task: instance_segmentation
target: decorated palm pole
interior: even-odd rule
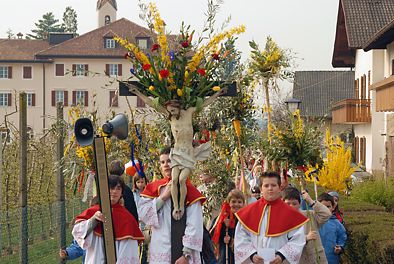
[[[215,35],[205,44],[192,44],[194,31],[189,32],[189,28],[182,25],[178,41],[168,43],[164,28],[164,23],[155,5],[151,3],[148,7],[148,17],[157,37],[157,42],[152,45],[149,56],[137,47],[121,36],[117,36],[115,40],[130,51],[124,56],[131,61],[134,67],[129,70],[138,81],[138,85],[126,84],[131,92],[137,95],[147,104],[166,116],[170,123],[173,137],[175,142],[170,154],[172,173],[172,184],[171,191],[174,204],[173,217],[178,221],[183,215],[185,210],[186,182],[192,171],[196,162],[207,158],[210,154],[211,146],[209,142],[193,147],[193,140],[194,133],[192,124],[193,114],[211,103],[218,97],[226,92],[226,82],[219,82],[217,71],[223,61],[231,58],[232,50],[227,50],[223,43],[246,29],[242,26]],[[170,50],[169,46],[175,46],[174,50]],[[192,55],[191,59],[187,59]]]

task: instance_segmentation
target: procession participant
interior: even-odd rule
[[[280,188],[281,182],[280,175],[276,172],[267,172],[263,173],[260,177],[262,196],[258,201],[247,206],[239,210],[236,214],[239,221],[236,227],[235,236],[235,263],[264,263],[263,255],[269,263],[274,264],[282,263],[285,260],[292,264],[299,263],[302,251],[305,244],[304,224],[309,220],[299,212],[282,201]]]
[[[239,189],[234,189],[229,192],[227,197],[225,201],[222,206],[222,209],[211,231],[213,234],[212,241],[219,245],[219,253],[218,264],[234,264],[234,235],[235,227],[238,222],[234,214],[240,210],[245,204],[245,196]]]
[[[138,224],[134,217],[119,203],[125,185],[123,179],[115,175],[108,176],[108,183],[110,190],[110,195],[115,241],[116,247],[117,263],[139,263],[138,252],[138,242],[144,240],[144,237],[138,226]],[[86,210],[76,217],[76,223],[72,231],[72,235],[82,249],[86,249],[85,264],[95,264],[106,263],[103,236],[103,228],[100,222],[104,222],[106,218],[100,210],[99,205],[94,205]]]
[[[171,177],[171,169],[170,165],[171,161],[169,157],[170,152],[170,148],[166,148],[162,150],[160,157],[160,168],[164,178],[148,184],[142,194],[138,205],[140,218],[145,224],[151,226],[151,241],[149,249],[149,264],[165,264],[169,263],[184,264],[188,263],[193,264],[201,263],[200,253],[202,248],[203,234],[203,226],[202,203],[206,200],[197,189],[188,181],[186,183],[187,187],[186,204],[186,212],[183,217],[186,217],[184,229],[178,228],[173,229],[181,233],[179,241],[174,241],[172,230],[174,223],[172,220]],[[180,252],[176,252],[179,248]],[[176,221],[178,223],[182,221]]]
[[[303,250],[301,258],[300,263],[307,264],[311,263],[312,264],[317,263],[317,259],[319,260],[318,263],[323,264],[327,264],[327,260],[319,233],[318,229],[328,221],[331,215],[331,213],[329,209],[318,201],[314,201],[304,189],[302,192],[302,197],[311,208],[309,211],[310,216],[309,221],[305,226],[306,244]],[[301,204],[301,194],[297,188],[293,187],[287,187],[283,192],[282,198],[285,203],[293,207],[298,210],[300,210]],[[308,218],[308,214],[306,210],[300,211]]]
[[[137,222],[138,222],[139,218],[138,217],[138,213],[136,204],[134,196],[132,191],[130,187],[126,185],[125,185],[123,189],[122,197],[124,201],[124,205],[127,210],[132,214]],[[109,174],[112,175],[116,175],[120,177],[124,174],[125,167],[121,161],[119,160],[113,160],[109,165]]]

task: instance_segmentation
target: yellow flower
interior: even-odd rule
[[[155,87],[153,86],[149,86],[148,90],[150,91],[154,91],[155,89]]]
[[[177,94],[180,98],[183,94],[183,89],[177,89]]]
[[[220,86],[215,86],[211,89],[216,92],[217,92],[221,90]]]

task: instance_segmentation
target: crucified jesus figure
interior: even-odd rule
[[[196,109],[194,106],[183,110],[179,102],[175,100],[167,102],[165,106],[154,106],[152,100],[138,90],[134,86],[128,85],[130,91],[136,94],[148,105],[156,109],[160,112],[166,115],[170,122],[172,134],[174,138],[175,142],[174,146],[171,150],[170,156],[172,172],[171,174],[172,178],[171,194],[174,206],[174,209],[172,215],[175,220],[181,219],[185,211],[185,202],[187,191],[186,182],[192,171],[196,162],[199,161],[204,160],[209,157],[211,150],[211,146],[210,142],[205,143],[195,148],[193,146],[193,137],[194,133],[192,123],[193,114],[195,113]],[[203,108],[213,102],[216,98],[226,92],[225,88],[205,100],[202,106]]]

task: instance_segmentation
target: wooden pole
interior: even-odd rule
[[[60,101],[57,104],[57,161],[58,165],[57,170],[57,196],[59,212],[58,224],[60,229],[59,236],[59,248],[63,248],[66,247],[66,228],[65,205],[65,190],[63,170],[64,168],[64,161],[63,157],[64,151],[64,137],[63,114],[63,105]],[[60,263],[65,263],[65,260],[60,260]]]
[[[23,91],[20,95],[19,105],[20,115],[19,119],[20,141],[19,147],[20,163],[20,170],[19,179],[20,183],[19,202],[20,207],[21,211],[20,240],[20,259],[19,263],[26,264],[28,263],[28,219],[27,214],[28,210],[27,205],[27,95]]]
[[[2,155],[3,143],[2,135],[3,136],[2,130],[0,130],[0,219],[2,219],[2,198],[2,191],[3,173],[3,159]],[[0,239],[0,252],[3,252],[2,243],[2,239]],[[1,220],[0,223],[0,238],[2,238],[2,231]]]

